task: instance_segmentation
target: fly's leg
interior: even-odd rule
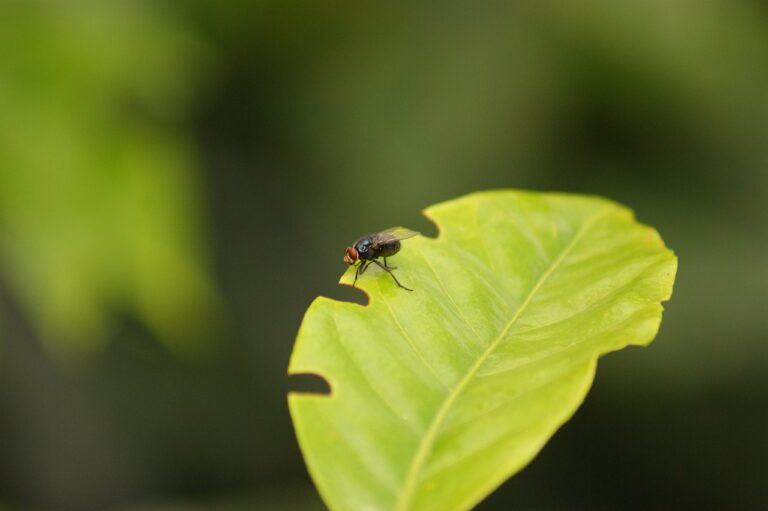
[[[356,285],[356,282],[358,278],[361,273],[361,269],[364,265],[364,263],[362,260],[360,264],[356,266],[355,275],[353,283],[353,287],[357,286]]]
[[[390,274],[390,275],[399,287],[409,291],[413,291],[413,289],[408,288],[402,285],[395,276],[389,267],[388,267],[376,260],[372,260],[373,263],[375,263],[385,271]]]
[[[355,271],[355,275],[352,287],[356,287],[356,282],[359,276],[360,265],[356,267]]]
[[[387,259],[385,256],[383,259],[385,267],[391,269],[397,269],[397,267],[391,266],[390,267],[387,263]]]
[[[355,277],[353,283],[353,287],[355,287],[356,282],[359,276],[362,275],[370,264],[370,261],[361,261],[359,265],[357,265],[355,273]]]

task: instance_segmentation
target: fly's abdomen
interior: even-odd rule
[[[379,256],[382,257],[388,257],[392,256],[398,252],[401,248],[401,244],[399,240],[394,240],[386,242],[380,245]]]

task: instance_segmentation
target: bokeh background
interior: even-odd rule
[[[323,509],[303,466],[286,407],[288,357],[303,311],[317,294],[358,301],[356,292],[338,287],[343,247],[360,234],[401,223],[432,234],[435,230],[418,212],[427,205],[481,189],[508,187],[601,194],[632,206],[641,221],[656,226],[681,259],[677,283],[657,340],[649,349],[628,349],[602,359],[593,390],[584,405],[530,466],[494,493],[479,509],[768,508],[768,2],[755,0],[566,0],[538,2],[390,2],[190,1],[0,1],[0,508],[14,510]]]

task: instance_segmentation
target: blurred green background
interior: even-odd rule
[[[649,349],[629,349],[602,359],[593,390],[584,405],[531,465],[492,495],[479,509],[768,508],[768,102],[768,1],[565,0],[538,2],[417,2],[403,6],[377,2],[185,2],[0,0],[0,508],[25,510],[323,509],[303,466],[286,407],[288,357],[303,311],[317,294],[358,301],[359,294],[337,286],[343,248],[360,234],[397,224],[435,233],[418,212],[427,205],[477,190],[505,187],[590,193],[611,197],[632,207],[641,221],[656,226],[681,260],[675,292],[656,342]]]

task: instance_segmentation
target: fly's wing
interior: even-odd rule
[[[402,240],[414,237],[421,233],[402,227],[392,227],[376,234],[376,239],[378,243],[383,243],[389,241]]]

